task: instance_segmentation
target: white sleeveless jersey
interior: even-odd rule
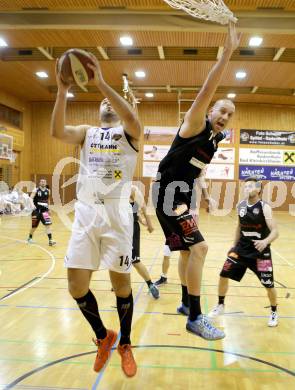
[[[123,127],[119,126],[114,128],[104,128],[92,127],[87,130],[85,139],[80,156],[80,167],[77,186],[77,199],[90,205],[98,204],[105,199],[129,199],[132,181],[137,159],[137,153],[127,139]]]

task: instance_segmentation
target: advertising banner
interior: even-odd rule
[[[265,130],[241,129],[240,132],[240,144],[245,144],[268,145],[290,145],[295,146],[295,131],[287,131]]]
[[[260,180],[281,181],[295,181],[295,168],[284,167],[280,166],[242,166],[242,164],[239,168],[239,178],[242,180],[250,176],[257,176]]]

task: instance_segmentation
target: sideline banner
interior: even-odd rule
[[[239,148],[239,163],[242,165],[284,165],[295,166],[295,150],[271,149],[263,149],[243,148]]]
[[[241,129],[240,132],[240,144],[245,144],[268,145],[290,145],[295,146],[295,131],[287,131],[265,130]]]
[[[295,181],[295,168],[284,167],[280,166],[249,166],[245,165],[245,166],[241,165],[239,168],[239,179],[243,180],[250,176],[257,176],[260,180],[279,181]]]

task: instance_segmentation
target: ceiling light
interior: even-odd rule
[[[154,93],[150,92],[147,92],[146,94],[145,92],[145,96],[148,98],[153,98],[154,97]]]
[[[136,77],[139,78],[145,78],[146,74],[144,71],[136,71],[135,74]]]
[[[242,71],[238,71],[237,73],[236,71],[236,78],[239,79],[244,79],[246,76],[247,75],[246,72]]]
[[[236,94],[234,93],[228,93],[227,96],[227,98],[232,99],[236,97]]]
[[[249,46],[260,46],[263,40],[263,38],[259,37],[251,37],[249,41]]]
[[[46,72],[42,71],[38,71],[37,73],[36,71],[36,75],[40,78],[48,78],[48,74]]]
[[[2,38],[0,38],[0,47],[7,47],[8,45],[6,41]]]
[[[132,46],[133,44],[133,39],[131,37],[127,36],[122,36],[121,38],[120,36],[120,41],[123,46]]]
[[[74,96],[75,95],[71,92],[67,92],[67,93],[66,97],[69,98],[73,98]]]

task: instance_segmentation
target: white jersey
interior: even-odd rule
[[[132,181],[137,159],[137,152],[127,140],[123,127],[119,126],[114,128],[106,128],[92,127],[87,130],[84,143],[81,151],[80,160],[81,163],[79,173],[77,187],[77,199],[89,205],[99,204],[104,199],[129,199]]]

